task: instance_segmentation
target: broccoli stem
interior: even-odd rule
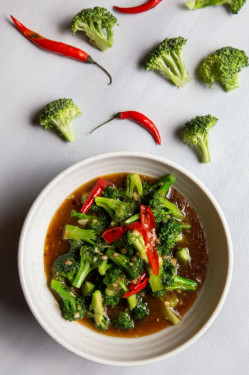
[[[77,288],[80,288],[83,283],[85,279],[92,269],[91,265],[88,263],[83,262],[80,266],[78,271],[73,281],[72,285]]]
[[[87,242],[93,245],[95,244],[95,232],[92,230],[81,229],[81,228],[71,225],[66,224],[64,229],[63,238],[64,240],[68,240],[83,241]]]
[[[108,263],[108,260],[103,260],[98,268],[98,271],[101,276],[105,275],[105,273],[106,273],[108,269],[112,267],[112,265]]]
[[[130,224],[140,219],[140,213],[138,213],[134,215],[129,218],[125,221],[125,224]]]
[[[196,0],[194,1],[187,1],[186,5],[187,5],[188,8],[192,10],[195,9],[199,9],[212,5],[222,5],[226,3],[229,3],[229,0]]]
[[[164,310],[165,316],[167,319],[168,320],[174,325],[176,325],[180,324],[181,320],[179,316],[176,314],[172,308],[167,306],[164,303]]]
[[[120,268],[128,272],[129,272],[129,266],[130,260],[124,255],[118,253],[114,250],[110,248],[109,248],[106,253],[106,256],[111,260]]]
[[[95,200],[96,205],[99,207],[103,208],[109,215],[113,220],[115,215],[115,214],[113,209],[110,206],[110,199],[106,198],[100,197],[96,197]],[[107,203],[106,200],[107,199]]]
[[[162,273],[162,267],[159,267],[159,274],[157,275],[156,276],[150,268],[149,269],[149,280],[152,291],[155,292],[160,291],[164,289],[164,286],[162,282],[161,271]]]
[[[148,264],[147,254],[146,254],[144,238],[143,237],[137,230],[133,230],[129,236],[129,242],[138,252],[141,258],[147,262]]]
[[[196,281],[189,279],[184,278],[176,275],[174,275],[173,278],[173,283],[171,286],[166,288],[168,290],[175,290],[180,289],[178,290],[195,291],[197,288],[198,284]]]
[[[127,299],[129,310],[132,311],[136,306],[137,305],[137,301],[136,294],[132,294],[134,295],[129,296]]]
[[[55,291],[58,295],[63,301],[71,301],[72,305],[74,303],[75,297],[74,297],[66,290],[65,289],[65,285],[59,281],[55,279],[52,279],[51,283],[51,287],[53,291]]]
[[[183,220],[185,216],[183,214],[179,208],[173,203],[168,200],[164,197],[163,196],[159,196],[159,199],[162,204],[168,209],[171,211],[172,216],[180,220]]]
[[[103,300],[102,295],[100,290],[97,290],[93,293],[91,303],[89,307],[89,309],[93,311],[93,316],[95,321],[96,327],[100,329],[105,330],[108,328],[109,324],[109,320],[106,316],[105,318],[105,310],[103,304]]]
[[[164,196],[166,195],[169,189],[174,183],[176,180],[176,179],[171,173],[163,178],[151,187],[154,189],[160,186],[159,190],[158,188],[158,193]]]
[[[51,119],[51,121],[56,127],[59,131],[69,142],[73,142],[76,138],[71,122],[67,122],[64,124],[61,120],[59,121],[55,121],[55,119]]]
[[[74,217],[75,217],[81,220],[84,219],[88,219],[86,220],[90,219],[89,220],[93,218],[91,215],[83,214],[85,213],[77,212],[76,210],[72,210],[71,212],[71,216]]]
[[[190,251],[186,248],[181,248],[177,250],[176,254],[176,258],[180,261],[184,263],[185,263],[189,262],[191,258],[189,252]]]
[[[136,191],[140,199],[143,195],[143,188],[141,180],[139,175],[137,174],[131,174],[127,176],[126,185],[126,194],[129,195],[133,195],[134,193],[134,191]]]
[[[203,163],[207,163],[211,161],[211,159],[209,149],[209,142],[208,138],[199,138],[198,148],[199,148],[201,155],[201,159]]]
[[[93,293],[95,286],[95,285],[88,281],[83,285],[82,290],[83,297],[84,296],[91,296]]]

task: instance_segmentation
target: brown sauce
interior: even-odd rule
[[[196,292],[190,292],[178,291],[177,295],[179,302],[175,310],[181,317],[187,312],[194,302],[205,279],[208,263],[208,249],[206,235],[203,227],[197,214],[184,197],[172,187],[166,197],[178,205],[185,215],[185,221],[191,225],[191,229],[184,232],[184,237],[178,246],[188,248],[191,256],[191,261],[185,265],[181,263],[178,273],[181,276],[196,280],[199,284]],[[69,196],[61,205],[56,212],[50,224],[46,235],[44,251],[44,267],[48,285],[52,277],[51,271],[53,263],[58,256],[69,251],[69,242],[62,240],[62,232],[65,224],[77,225],[77,219],[71,217],[71,209],[81,210],[81,197],[89,192],[94,184],[95,180],[93,180],[80,187]],[[134,329],[127,331],[121,331],[112,326],[105,332],[95,329],[91,321],[87,318],[77,321],[100,333],[113,336],[126,337],[139,337],[154,333],[172,325],[164,316],[163,309],[163,305],[160,299],[146,294],[144,298],[147,302],[151,314],[140,321],[134,321]],[[106,175],[103,177],[113,182],[117,186],[124,186],[127,173]],[[119,305],[113,308],[108,307],[108,313],[109,317],[113,317],[117,316],[119,312],[124,310],[123,300]],[[154,178],[139,175],[142,180],[152,184],[156,181]]]

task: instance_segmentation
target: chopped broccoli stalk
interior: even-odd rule
[[[161,226],[158,232],[159,245],[157,246],[157,250],[160,256],[161,255],[167,255],[172,250],[175,245],[175,243],[179,241],[181,239],[182,227],[181,223],[180,223],[176,220],[172,218],[170,218],[166,223]]]
[[[159,274],[157,275],[154,274],[150,268],[149,271],[149,281],[151,289],[153,293],[163,291],[163,295],[164,293],[164,285],[162,281],[161,273],[160,269],[162,268],[160,266],[159,268]],[[157,294],[158,293],[154,294],[157,295]]]
[[[135,280],[139,278],[143,272],[144,270],[144,265],[142,260],[140,257],[134,256],[130,261],[130,258],[122,254],[116,252],[113,249],[109,248],[106,253],[106,256],[112,261],[127,274],[130,279]]]
[[[127,312],[121,312],[118,317],[118,318],[113,321],[113,325],[118,329],[123,330],[129,330],[133,328],[134,327],[134,323],[130,316]]]
[[[138,230],[133,230],[133,231],[128,233],[128,235],[127,240],[130,245],[132,245],[139,254],[142,260],[148,262],[147,255],[145,248],[145,244],[143,236],[142,236]]]
[[[136,199],[134,200],[140,201],[143,196],[143,188],[141,180],[139,175],[137,174],[130,174],[127,176],[126,183],[126,195],[131,198]]]
[[[105,229],[107,229],[109,225],[110,220],[108,216],[104,211],[103,214],[96,216],[89,215],[78,212],[74,210],[71,211],[71,216],[74,217],[79,218],[78,223],[83,226],[94,230],[97,236],[103,233]]]
[[[128,307],[131,312],[136,306],[137,304],[137,299],[136,294],[134,294],[130,296],[127,299]]]
[[[86,296],[90,296],[92,295],[95,288],[95,285],[92,283],[88,281],[82,286],[82,290],[83,296],[88,297]]]
[[[215,125],[218,120],[213,116],[207,115],[205,116],[198,116],[190,121],[186,123],[183,132],[183,142],[193,147],[197,147],[199,151],[201,156],[201,160],[203,163],[207,163],[211,161],[209,149],[209,130]]]
[[[136,320],[141,320],[145,317],[149,315],[150,312],[147,306],[147,302],[146,302],[139,296],[138,295],[136,305],[132,310],[132,317]]]
[[[229,47],[224,47],[207,56],[202,63],[199,68],[199,76],[203,82],[209,84],[210,88],[214,83],[219,84],[223,87],[226,92],[230,91],[239,87],[239,73],[241,69],[248,66],[248,58],[245,52],[242,50],[228,46]]]
[[[63,281],[67,279],[71,284],[79,268],[79,264],[75,258],[75,256],[70,252],[60,256],[55,260],[53,264],[52,269],[53,276],[56,280]]]
[[[185,67],[184,61],[182,55],[182,50],[187,40],[182,37],[177,38],[165,39],[159,45],[148,57],[146,63],[146,70],[158,70],[172,81],[177,87],[182,87],[189,81],[189,77],[188,72]]]
[[[190,260],[191,259],[188,248],[181,248],[177,250],[176,255],[176,259],[177,257],[178,261],[180,261],[184,263],[188,263]]]
[[[77,288],[80,288],[88,274],[94,269],[98,268],[101,262],[101,257],[100,253],[95,253],[95,249],[93,246],[84,244],[81,248],[80,251],[80,263],[78,271],[73,281],[72,285]]]
[[[79,108],[73,103],[72,99],[58,99],[46,105],[46,107],[41,111],[40,116],[40,125],[45,127],[47,129],[52,129],[57,131],[64,136],[66,140],[70,142],[74,141],[76,137],[75,136],[72,126],[72,121],[77,115],[80,116],[81,112]]]
[[[108,260],[103,260],[100,264],[98,268],[98,271],[101,276],[105,275],[105,274],[109,268],[113,267],[112,266],[109,262],[108,264]]]
[[[68,240],[82,241],[87,242],[93,245],[95,244],[95,242],[96,236],[94,231],[92,230],[81,229],[81,228],[71,225],[66,224],[64,229],[63,238],[64,240]]]
[[[95,200],[96,205],[105,209],[115,223],[121,222],[125,220],[135,213],[134,212],[134,211],[136,207],[136,202],[132,199],[128,202],[123,202],[119,200],[107,198],[100,197],[96,197]]]
[[[175,292],[171,292],[164,295],[165,300],[169,302],[170,303],[170,307],[174,308],[179,304],[179,300],[176,293]]]
[[[72,210],[71,212],[71,216],[74,217],[75,217],[81,220],[89,220],[93,218],[91,217],[93,216],[89,215],[79,212],[75,211],[77,210]]]
[[[89,42],[95,47],[103,51],[112,46],[113,42],[114,36],[113,28],[117,21],[116,17],[106,9],[102,7],[94,7],[93,9],[89,8],[88,9],[84,9],[76,15],[73,19],[71,25],[71,29],[74,36],[77,31],[83,31],[89,39]]]
[[[176,313],[173,309],[174,308],[165,305],[165,302],[164,304],[164,311],[166,319],[170,321],[173,325],[176,325],[180,324],[181,320],[181,318]]]
[[[125,221],[125,224],[130,224],[134,222],[135,222],[140,219],[140,213],[138,213],[134,215],[129,218]]]
[[[194,280],[189,279],[181,277],[177,275],[174,275],[172,276],[171,285],[167,286],[166,289],[169,290],[177,290],[177,289],[181,290],[190,291],[195,291],[197,288],[198,284],[199,283]]]
[[[247,1],[245,0],[198,0],[190,1],[192,0],[187,0],[186,4],[188,8],[192,10],[194,9],[198,9],[203,8],[208,6],[217,5],[228,5],[230,8],[233,14],[237,14],[245,3]]]
[[[54,279],[52,279],[51,283],[51,287],[54,292],[59,296],[59,301],[63,317],[68,320],[70,321],[74,320],[81,319],[83,318],[86,312],[86,308],[85,301],[83,297],[76,297],[72,295],[70,290],[66,285],[59,281]]]
[[[159,193],[164,196],[165,196],[170,188],[174,183],[176,180],[176,178],[171,174],[168,175],[164,177],[151,187],[153,188],[151,189],[155,189],[159,187],[158,192]]]
[[[114,267],[107,271],[104,277],[103,281],[106,286],[105,294],[108,296],[118,296],[122,297],[124,293],[128,292],[128,281],[125,275],[120,268]]]
[[[104,331],[108,329],[110,323],[109,319],[105,314],[105,309],[103,303],[103,299],[102,294],[100,290],[96,290],[93,294],[91,303],[89,307],[90,312],[92,312],[96,327],[97,328]]]

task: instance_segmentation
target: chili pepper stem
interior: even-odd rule
[[[119,118],[120,114],[121,113],[118,113],[111,118],[103,123],[102,123],[90,131],[90,134],[94,133],[93,132],[101,127],[107,123],[112,121],[113,120],[117,118]]]
[[[108,84],[108,85],[112,84],[112,78],[109,72],[99,64],[95,61],[94,61],[90,55],[89,55],[86,60],[86,62],[97,65],[99,68],[107,74],[110,80]]]

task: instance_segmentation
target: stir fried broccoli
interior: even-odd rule
[[[133,328],[134,327],[134,323],[131,318],[129,314],[126,312],[121,312],[118,317],[117,319],[116,319],[112,322],[114,326],[118,329],[123,330],[129,330]]]
[[[189,75],[187,70],[186,70],[182,54],[183,47],[186,43],[186,39],[182,37],[176,37],[178,38],[164,39],[159,45],[148,57],[146,63],[146,70],[154,70],[159,71],[175,84],[175,85],[179,87],[183,87],[189,80]]]
[[[106,253],[106,254],[110,260],[114,263],[126,273],[130,280],[135,280],[139,278],[143,272],[144,270],[144,263],[142,259],[136,255],[134,255],[131,259],[125,255],[121,254],[110,248],[109,248]]]
[[[172,250],[175,245],[175,243],[181,239],[182,230],[182,226],[181,223],[176,220],[172,218],[170,218],[166,223],[161,226],[158,233],[159,245],[157,246],[157,250],[160,255],[167,255]]]
[[[210,88],[214,83],[219,84],[228,92],[239,87],[239,73],[241,69],[249,65],[248,60],[246,53],[242,50],[227,46],[229,47],[224,47],[207,56],[200,66],[199,69],[199,76],[201,80],[205,83],[209,84]]]
[[[80,116],[81,112],[79,108],[75,105],[72,99],[58,99],[46,105],[46,107],[41,111],[40,116],[40,125],[45,127],[47,129],[58,131],[62,135],[70,142],[72,142],[76,139],[75,134],[72,127],[72,121],[76,116]]]
[[[183,132],[183,142],[191,146],[192,147],[196,146],[199,151],[201,156],[201,160],[203,163],[207,163],[211,161],[209,149],[209,130],[217,123],[218,119],[210,115],[204,116],[198,116],[190,121],[186,123]]]
[[[65,240],[70,240],[87,242],[93,245],[95,244],[96,236],[95,232],[94,230],[90,230],[82,229],[78,227],[71,225],[66,225],[64,229],[63,238]]]
[[[102,294],[100,290],[97,290],[93,293],[91,303],[89,307],[89,309],[88,316],[92,317],[94,320],[96,328],[97,328],[104,331],[108,329],[110,322],[109,318],[107,317],[105,313],[105,309],[103,303],[103,298]]]
[[[237,14],[243,6],[245,4],[246,0],[198,0],[190,1],[192,0],[187,0],[186,4],[188,8],[192,10],[197,9],[203,8],[208,6],[217,5],[227,5],[231,10],[233,14]]]
[[[136,320],[141,320],[147,316],[149,315],[150,311],[149,311],[147,302],[146,302],[139,296],[138,295],[136,305],[132,311],[132,317]]]
[[[100,197],[96,197],[95,200],[96,205],[105,209],[112,219],[113,224],[114,223],[119,223],[124,221],[132,215],[133,215],[136,208],[136,202],[132,199],[128,201],[122,201],[109,198]]]
[[[73,19],[71,25],[71,29],[74,36],[77,31],[83,31],[89,39],[89,42],[95,47],[96,47],[102,51],[104,51],[112,46],[114,38],[113,26],[117,23],[117,18],[111,13],[106,9],[102,7],[94,7],[93,9],[89,8],[88,9],[84,9],[76,15]]]

